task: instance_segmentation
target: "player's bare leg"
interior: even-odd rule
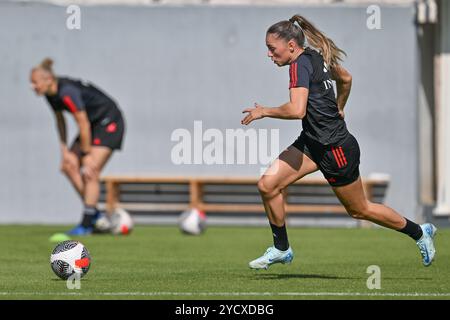
[[[353,218],[367,220],[377,224],[406,234],[415,240],[420,250],[422,257],[422,261],[425,266],[429,266],[433,261],[435,253],[433,238],[436,232],[436,228],[431,224],[418,225],[413,222],[408,220],[392,209],[384,205],[370,202],[366,198],[360,177],[359,179],[349,185],[338,187],[333,187],[333,190],[348,212]]]
[[[62,162],[61,166],[61,170],[66,177],[67,177],[77,193],[83,201],[84,187],[84,183],[80,171],[80,160],[77,151],[72,149],[72,150],[68,151]]]
[[[111,148],[100,146],[93,146],[89,154],[85,156],[82,160],[83,165],[80,170],[83,186],[83,199],[84,205],[82,222],[68,233],[71,235],[87,235],[93,232],[94,228],[95,222],[100,216],[100,213],[97,208],[97,205],[100,193],[100,174],[103,168],[111,156],[112,152]]]
[[[249,263],[250,268],[257,269],[267,269],[271,264],[278,263],[290,263],[293,258],[293,253],[288,242],[285,221],[286,214],[284,205],[285,201],[283,191],[288,185],[303,177],[308,174],[318,170],[317,165],[310,159],[295,147],[291,146],[280,155],[261,178],[258,183],[258,188],[261,195],[272,230],[274,239],[274,246],[268,248],[263,256],[254,260]]]
[[[361,219],[370,221],[382,226],[396,230],[400,230],[406,226],[406,219],[392,209],[384,205],[373,203],[367,200],[364,191],[360,177],[356,181],[348,185],[339,187],[333,187],[333,190],[346,209],[349,215],[356,219]]]
[[[110,148],[101,146],[93,146],[89,156],[92,157],[92,167],[86,168],[81,168],[82,172],[82,176],[84,184],[84,204],[91,206],[95,206],[97,205],[100,193],[100,173],[112,154],[112,150]]]

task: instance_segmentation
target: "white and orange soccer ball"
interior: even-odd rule
[[[116,208],[111,216],[103,215],[96,221],[95,226],[96,232],[103,233],[110,233],[118,235],[128,235],[132,231],[134,227],[134,223],[129,213],[125,210],[121,208]]]
[[[114,234],[127,235],[133,230],[134,224],[134,223],[129,213],[125,210],[121,208],[117,208],[111,218],[112,222],[112,226],[111,231]]]
[[[56,246],[51,254],[50,259],[51,268],[58,277],[65,280],[74,275],[78,275],[81,279],[88,271],[91,264],[91,257],[86,247],[81,242],[72,240],[68,240],[60,243]]]
[[[199,210],[195,208],[192,208],[185,211],[180,215],[179,220],[179,227],[182,232],[186,234],[195,235],[200,235],[205,231],[206,227],[206,216],[204,212]]]

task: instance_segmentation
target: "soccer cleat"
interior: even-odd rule
[[[91,227],[85,227],[81,225],[79,225],[67,232],[68,235],[75,236],[84,236],[92,234],[93,230],[93,228]]]
[[[427,267],[431,264],[434,258],[436,251],[434,246],[433,239],[436,233],[437,229],[433,224],[428,223],[420,225],[423,232],[422,236],[416,243],[419,248],[422,258],[423,265]]]
[[[277,249],[273,246],[267,249],[264,255],[254,260],[249,263],[249,267],[252,269],[268,269],[270,265],[277,263],[288,264],[293,260],[294,255],[290,246],[286,251],[282,251]]]
[[[105,216],[105,213],[101,212],[102,211],[97,210],[92,220],[92,224],[95,225],[96,222],[101,218]]]

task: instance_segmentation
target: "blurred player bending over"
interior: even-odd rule
[[[71,235],[87,235],[93,232],[96,219],[100,216],[97,206],[100,190],[99,178],[101,171],[112,155],[113,151],[121,149],[125,126],[121,112],[114,101],[108,96],[91,84],[78,80],[55,76],[52,69],[53,61],[47,57],[37,66],[32,69],[30,78],[33,89],[38,96],[45,96],[55,115],[60,141],[62,160],[61,170],[68,178],[83,201],[84,206],[82,219],[81,223],[67,233]],[[79,128],[79,135],[69,148],[67,144],[66,133],[66,125],[63,110],[72,114]]]
[[[333,41],[324,35],[302,16],[295,15],[291,19],[279,22],[271,26],[266,33],[266,44],[268,48],[268,56],[278,66],[290,66],[290,101],[277,108],[269,108],[256,104],[255,108],[250,108],[243,111],[247,114],[241,123],[246,125],[255,120],[267,117],[285,119],[302,119],[303,130],[297,140],[281,154],[259,181],[258,186],[273,233],[274,246],[268,248],[264,255],[250,262],[249,267],[256,269],[267,269],[272,263],[289,263],[293,258],[293,252],[289,244],[286,231],[284,202],[282,190],[297,180],[312,172],[320,170],[328,181],[339,200],[353,218],[367,220],[377,224],[403,233],[415,240],[422,256],[422,262],[426,267],[432,263],[435,253],[433,239],[436,229],[431,223],[419,225],[405,218],[389,207],[368,201],[364,193],[359,173],[360,151],[357,140],[347,129],[344,119],[344,107],[350,92],[352,79],[350,73],[342,67],[339,63],[345,53],[335,45]],[[331,81],[336,80],[337,92],[336,98]]]

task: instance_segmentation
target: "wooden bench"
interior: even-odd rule
[[[102,180],[102,198],[108,211],[112,211],[116,207],[121,207],[132,212],[181,212],[189,208],[196,208],[207,213],[265,213],[257,187],[258,177],[248,177],[176,176],[103,176]],[[284,191],[286,200],[285,207],[288,214],[325,214],[334,215],[347,214],[325,179],[321,178],[303,178],[290,186]],[[363,185],[367,196],[372,202],[382,203],[389,182],[388,178],[363,179]]]

